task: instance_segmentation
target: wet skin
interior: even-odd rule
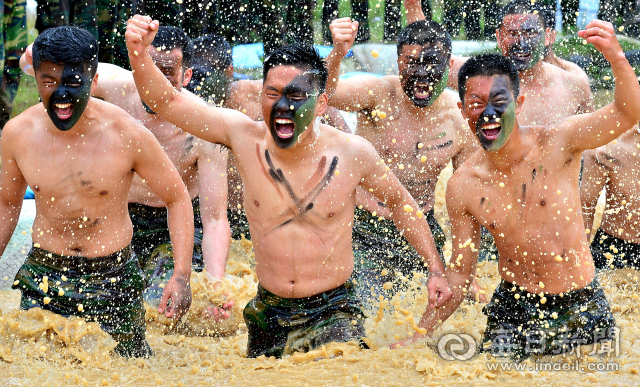
[[[36,72],[36,77],[39,93],[48,115],[55,126],[62,131],[67,131],[74,127],[82,115],[89,101],[92,82],[92,77],[85,64],[58,64],[48,61],[42,61],[39,68]]]
[[[467,104],[473,105],[477,112],[480,106],[485,106],[476,121],[475,128],[475,133],[484,149],[491,152],[497,151],[503,148],[510,138],[513,131],[516,115],[516,104],[510,86],[510,81],[508,77],[504,76],[493,76],[491,79],[492,82],[490,91],[485,101],[479,102],[477,96],[472,95]]]
[[[420,107],[429,107],[436,101],[446,86],[449,71],[448,60],[440,43],[435,45],[407,45],[403,46],[398,62],[401,86],[403,90],[415,106]]]
[[[273,100],[269,122],[270,132],[276,145],[280,148],[285,149],[289,149],[297,143],[298,139],[315,118],[314,110],[317,100],[318,93],[317,88],[313,86],[313,76],[307,73],[303,73],[295,78],[280,91],[270,86],[266,86],[266,93],[280,92],[279,98]]]
[[[545,43],[545,33],[540,16],[532,14],[515,15],[506,15],[503,20],[503,25],[499,31],[499,37],[500,47],[504,56],[510,59],[518,71],[525,71],[530,69],[534,66],[544,57]]]

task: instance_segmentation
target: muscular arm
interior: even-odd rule
[[[454,114],[454,127],[457,128],[457,137],[460,139],[461,145],[459,152],[452,158],[452,163],[454,172],[472,155],[473,155],[478,148],[478,142],[475,136],[472,136],[470,129],[459,111],[456,111],[451,114]]]
[[[624,54],[616,38],[611,24],[598,20],[594,20],[588,25],[586,30],[579,33],[582,38],[587,38],[587,42],[592,43],[605,57],[610,63],[616,83],[614,101],[610,104],[590,114],[583,114],[570,117],[560,123],[556,128],[567,136],[568,149],[573,152],[588,149],[593,149],[607,144],[635,125],[640,119],[640,87],[635,74]]]
[[[230,245],[231,233],[226,211],[227,207],[227,175],[226,171],[227,161],[227,152],[220,147],[209,143],[198,144],[202,150],[198,159],[198,176],[200,192],[200,210],[203,226],[203,236],[202,247],[205,270],[210,276],[216,279],[223,279]]]
[[[2,160],[0,172],[0,220],[0,257],[7,246],[17,224],[20,213],[27,184],[13,156],[13,143],[17,140],[14,135],[15,120],[11,120],[5,127],[0,138],[1,158]]]
[[[196,96],[186,92],[178,92],[154,64],[147,51],[157,31],[158,23],[145,16],[137,15],[128,21],[127,31],[125,36],[134,79],[141,99],[156,112],[173,124],[209,142],[223,144],[232,148],[232,138],[245,135],[244,127],[250,126],[254,123],[250,118],[238,111],[210,106]]]
[[[362,188],[372,193],[381,201],[385,203],[391,212],[390,216],[399,230],[404,230],[404,235],[409,243],[426,262],[430,273],[430,281],[435,278],[441,277],[444,270],[444,265],[437,251],[435,243],[429,227],[415,200],[402,185],[397,178],[387,167],[374,148],[370,143],[366,143],[364,147],[363,162],[367,167],[361,183]],[[449,291],[445,281],[438,284],[442,293],[442,300],[438,299],[437,288],[429,286],[429,303],[431,307],[449,297]]]
[[[586,82],[581,78],[572,73],[574,80],[575,78],[577,92],[580,97],[580,103],[577,110],[576,114],[590,113],[596,110],[593,105],[593,97],[588,80]]]
[[[193,249],[194,228],[193,211],[189,194],[178,172],[153,135],[142,126],[130,119],[130,126],[128,130],[132,132],[132,141],[139,151],[134,153],[134,170],[157,196],[165,203],[168,215],[168,224],[174,259],[174,273],[170,280],[165,287],[159,308],[160,313],[164,312],[167,317],[179,317],[187,311],[191,302],[190,279]],[[173,304],[165,311],[165,307],[170,297]]]
[[[583,170],[582,179],[580,187],[581,194],[582,212],[586,230],[592,230],[594,219],[596,205],[599,197],[606,184],[608,177],[608,170],[597,163],[597,155],[596,150],[589,150],[583,154],[584,163]]]
[[[450,69],[448,78],[447,83],[447,87],[457,91],[458,89],[458,74],[460,70],[463,65],[468,59],[468,57],[461,57],[452,55],[450,61]]]
[[[435,328],[453,314],[463,300],[471,284],[475,278],[478,256],[477,250],[473,251],[470,246],[473,242],[474,246],[480,246],[480,225],[471,214],[466,211],[464,204],[466,183],[463,177],[458,172],[450,179],[447,189],[447,206],[452,227],[453,241],[452,257],[446,268],[446,276],[452,292],[451,298],[442,305],[436,308],[435,313],[423,316],[418,325],[427,331],[427,335],[432,333]]]

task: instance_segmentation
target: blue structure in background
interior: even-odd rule
[[[592,20],[597,18],[598,13],[599,9],[599,0],[580,0],[579,5],[578,15],[577,22],[577,27],[581,30],[585,28],[588,23]]]
[[[263,43],[254,43],[252,44],[246,44],[234,46],[232,49],[232,55],[233,65],[235,69],[240,69],[245,70],[261,68],[263,63],[264,55]],[[323,58],[329,55],[333,47],[314,45],[315,47]],[[347,58],[353,55],[351,51],[344,57]]]

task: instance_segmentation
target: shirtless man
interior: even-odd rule
[[[358,112],[357,134],[371,142],[424,212],[440,251],[446,239],[434,216],[435,188],[440,172],[452,161],[455,169],[477,149],[477,141],[472,136],[456,104],[458,99],[454,92],[445,88],[451,51],[451,37],[437,22],[423,20],[410,25],[401,31],[397,42],[399,76],[391,75],[379,78],[371,76],[359,76],[339,81],[340,62],[349,50],[356,36],[358,24],[347,17],[333,21],[331,25],[334,47],[327,60],[329,75],[327,90],[330,105],[342,110]],[[389,275],[398,271],[409,277],[413,271],[424,270],[422,262],[390,219],[390,210],[370,193],[361,190],[358,194],[358,207],[353,231],[356,256],[356,272],[362,285],[358,287],[363,298],[377,297],[382,290],[382,284],[390,279]],[[390,272],[386,277],[381,272]]]
[[[584,160],[583,183],[581,187],[581,193],[586,229],[591,230],[593,223],[596,203],[602,189],[606,188],[607,201],[601,224],[591,244],[591,252],[597,269],[631,267],[640,270],[640,156],[640,130],[637,126],[617,139],[603,147],[585,153]]]
[[[152,352],[145,339],[145,313],[142,296],[144,281],[139,263],[130,246],[133,231],[127,208],[127,201],[135,172],[145,180],[150,188],[166,205],[176,268],[166,284],[158,309],[168,317],[181,317],[189,307],[191,299],[190,280],[193,239],[193,215],[188,193],[178,173],[152,134],[119,107],[90,97],[90,91],[97,86],[98,43],[90,33],[77,27],[57,27],[41,33],[33,44],[33,65],[41,103],[28,109],[6,125],[1,139],[2,163],[0,182],[0,216],[5,220],[0,229],[0,253],[4,251],[16,226],[27,184],[34,189],[37,210],[33,228],[33,247],[18,273],[13,287],[22,291],[20,307],[24,309],[38,307],[66,316],[75,315],[97,323],[119,343],[114,351],[124,356],[148,357]]]
[[[247,305],[244,312],[248,333],[248,356],[280,356],[297,351],[306,351],[328,342],[358,340],[364,335],[363,317],[350,280],[354,262],[351,240],[356,187],[360,186],[373,193],[391,209],[393,219],[430,268],[428,288],[431,307],[449,297],[448,283],[440,274],[443,267],[430,232],[415,201],[386,166],[372,146],[361,138],[318,123],[316,118],[325,112],[328,98],[324,92],[327,74],[324,63],[315,50],[298,46],[283,47],[271,54],[264,63],[264,83],[262,101],[264,121],[257,122],[237,111],[207,105],[193,95],[176,91],[153,65],[147,49],[159,24],[148,17],[137,15],[129,20],[126,36],[134,78],[141,97],[172,123],[211,142],[224,144],[233,151],[244,186],[245,208],[253,237],[257,275],[260,282],[258,296]]]
[[[203,270],[212,281],[223,278],[230,244],[230,228],[226,217],[227,163],[226,152],[219,147],[201,140],[188,133],[184,132],[153,112],[148,106],[144,106],[138,94],[131,72],[111,64],[99,63],[97,85],[92,91],[93,96],[120,107],[149,129],[177,169],[190,194],[194,215],[194,247],[191,267],[198,272]],[[140,261],[148,284],[145,293],[145,300],[154,304],[158,301],[163,285],[171,275],[173,264],[172,252],[165,204],[138,175],[134,175],[129,198],[129,213],[133,226],[132,249]],[[179,27],[163,26],[159,31],[152,45],[156,49],[151,52],[154,62],[173,86],[179,89],[189,82],[191,75],[192,48],[188,37]],[[207,313],[218,318],[218,308],[212,308]],[[28,50],[23,62],[30,64],[31,58]],[[228,317],[228,311],[222,309],[220,317]]]
[[[587,80],[541,60],[544,56],[544,50],[550,43],[545,20],[542,16],[543,8],[540,1],[532,2],[528,0],[513,0],[502,9],[503,16],[498,30],[496,30],[497,42],[502,54],[511,61],[519,72],[521,91],[527,100],[518,113],[519,122],[524,125],[550,125],[570,116],[593,111],[592,94]],[[450,77],[447,85],[457,90],[458,72],[467,58],[453,57],[451,64]]]
[[[481,350],[521,360],[532,354],[559,354],[578,345],[610,340],[616,331],[615,323],[604,294],[596,278],[580,208],[579,175],[582,151],[606,144],[622,134],[640,120],[640,88],[634,72],[624,55],[610,23],[594,20],[578,35],[595,46],[610,63],[616,80],[615,101],[591,114],[574,116],[550,126],[521,126],[516,115],[525,100],[518,90],[518,73],[509,60],[497,54],[487,54],[472,58],[460,70],[460,109],[483,146],[448,180],[447,201],[454,239],[452,259],[446,270],[454,295],[444,306],[421,321],[419,325],[431,331],[439,320],[446,320],[459,306],[476,272],[477,253],[470,245],[479,243],[480,225],[485,225],[494,235],[499,253],[499,270],[502,280],[491,301],[484,309],[488,321]]]

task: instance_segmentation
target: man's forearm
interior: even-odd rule
[[[174,275],[188,279],[191,273],[192,257],[193,253],[194,227],[193,209],[187,195],[187,198],[167,205],[168,219],[168,223],[174,258]]]
[[[423,315],[418,324],[419,327],[426,330],[426,336],[430,335],[436,328],[450,317],[458,308],[464,299],[465,294],[458,288],[452,287],[452,297],[441,306],[431,311],[427,310]]]
[[[214,220],[209,222],[203,226],[203,235],[202,250],[205,267],[205,271],[212,277],[216,279],[221,279],[224,277],[227,258],[228,256],[231,238],[231,233],[228,220]]]
[[[22,203],[21,201],[20,204],[14,205],[4,203],[0,204],[0,219],[1,223],[0,228],[0,257],[3,254],[12,236],[18,222]]]
[[[333,49],[329,55],[325,60],[328,72],[328,77],[325,89],[328,97],[330,98],[335,94],[340,74],[340,70],[341,60],[343,59],[342,55],[338,53],[336,49]]]
[[[634,124],[640,121],[640,91],[640,87],[635,72],[625,57],[621,52],[621,56],[610,62],[616,85],[614,102],[617,108]]]
[[[406,19],[407,25],[412,23],[426,19],[425,15],[422,9],[421,0],[415,1],[405,1],[405,5]]]

